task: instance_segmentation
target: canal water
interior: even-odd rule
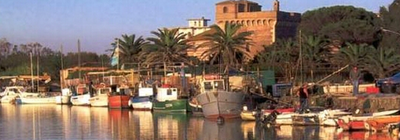
[[[241,121],[240,119],[234,120],[226,120],[223,125],[218,125],[215,121],[211,121],[198,116],[193,116],[190,114],[168,114],[126,110],[117,110],[105,108],[100,108],[80,106],[50,105],[22,105],[0,104],[0,139],[8,140],[21,139],[97,139],[121,139],[144,140],[246,140],[267,140],[271,139],[290,140],[309,140],[356,139],[397,139],[397,137],[391,136],[387,133],[357,132],[350,133],[346,132],[341,132],[337,129],[332,127],[294,127],[290,126],[270,127],[252,122]]]

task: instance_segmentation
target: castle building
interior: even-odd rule
[[[273,1],[273,9],[269,11],[262,11],[261,8],[262,6],[255,2],[244,0],[228,0],[216,4],[216,8],[215,21],[218,26],[223,27],[227,23],[234,23],[243,25],[241,31],[250,31],[254,33],[251,37],[254,45],[250,47],[251,54],[255,55],[264,49],[263,45],[269,45],[276,41],[276,39],[285,38],[296,37],[297,27],[300,22],[301,18],[301,13],[296,13],[280,11],[280,4],[278,0]]]

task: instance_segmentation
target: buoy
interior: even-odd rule
[[[224,124],[224,118],[221,116],[220,115],[217,119],[217,124],[221,125]]]

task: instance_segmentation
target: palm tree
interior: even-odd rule
[[[396,73],[400,66],[400,60],[399,62],[400,56],[397,52],[396,54],[395,48],[393,48],[383,49],[381,46],[377,49],[374,48],[370,50],[373,52],[366,58],[368,58],[367,65],[364,66],[375,76],[373,77],[383,78],[390,75],[391,74]]]
[[[299,63],[298,64],[299,58],[299,48],[297,42],[296,43],[293,39],[289,38],[290,39],[282,40],[278,40],[276,43],[277,46],[279,51],[277,53],[277,57],[278,61],[277,62],[280,69],[279,71],[283,71],[285,76],[285,81],[289,82],[296,79],[292,79],[293,76],[297,75],[297,71]]]
[[[164,28],[162,29],[158,29],[158,32],[154,31],[150,32],[157,37],[151,37],[146,39],[151,42],[150,43],[144,46],[143,51],[140,56],[141,58],[145,58],[144,64],[150,65],[153,63],[159,62],[163,62],[164,66],[169,63],[178,62],[190,63],[187,54],[187,49],[190,47],[185,39],[185,34],[183,33],[179,33],[179,28],[171,29]]]
[[[224,29],[216,25],[211,25],[211,30],[215,30],[215,32],[204,36],[208,41],[198,46],[197,48],[205,48],[205,51],[200,55],[203,60],[208,58],[210,61],[210,65],[217,61],[225,67],[225,73],[226,75],[230,66],[234,66],[238,67],[238,66],[246,61],[251,59],[250,52],[249,54],[248,46],[251,45],[249,36],[253,33],[245,31],[243,32],[238,32],[242,25],[234,24],[226,23]]]
[[[122,39],[118,38],[117,38],[116,42],[111,43],[111,44],[113,47],[113,54],[117,52],[114,51],[119,51],[119,60],[122,64],[127,63],[140,63],[139,54],[142,50],[142,47],[146,44],[148,43],[141,36],[137,38],[135,34],[129,35],[124,34],[123,36],[122,34]],[[119,44],[119,50],[117,49],[116,48],[117,44]]]
[[[264,51],[260,52],[256,57],[255,60],[257,64],[258,65],[262,67],[267,67],[265,68],[270,69],[274,70],[275,68],[276,63],[278,60],[277,55],[278,57],[279,50],[277,50],[277,46],[275,45],[271,45],[267,46],[264,46]]]
[[[310,70],[311,73],[313,73],[318,65],[324,62],[326,58],[326,55],[323,53],[327,53],[326,52],[325,46],[328,44],[324,40],[319,37],[311,36],[302,36],[304,42],[302,42],[302,56],[304,61],[307,68],[306,70]],[[311,75],[311,80],[314,80],[314,78],[312,74]]]
[[[249,37],[252,33],[247,31],[239,32],[241,25],[235,24],[226,23],[223,29],[216,25],[211,25],[211,30],[214,30],[216,32],[209,34],[205,35],[205,37],[208,41],[198,46],[197,48],[205,48],[201,56],[203,60],[209,58],[211,65],[217,60],[219,64],[224,66],[224,75],[225,83],[229,83],[229,77],[228,75],[230,66],[235,66],[238,68],[247,60],[251,60],[250,54],[248,48],[250,44],[251,39]],[[229,92],[230,87],[226,84],[226,88]]]
[[[348,64],[351,66],[364,66],[366,65],[368,60],[366,59],[373,51],[373,46],[370,46],[366,44],[361,44],[361,45],[346,43],[347,47],[344,47],[340,49],[340,53],[339,54],[335,56],[336,63],[338,63],[344,65]]]

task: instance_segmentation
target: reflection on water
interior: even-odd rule
[[[201,135],[200,139],[205,140],[230,140],[241,139],[243,138],[243,134],[241,130],[241,120],[232,120],[224,121],[226,122],[222,125],[218,125],[215,121],[211,121],[207,119],[205,119],[203,125],[203,132]]]
[[[344,132],[338,133],[338,139],[346,139],[369,140],[395,140],[399,139],[395,136],[391,135],[388,133],[376,133],[370,132],[356,131],[358,132],[354,132],[348,133],[350,132]]]
[[[120,110],[79,106],[41,105],[18,105],[0,104],[0,139],[120,139],[151,140],[155,139],[192,140],[262,140],[279,139],[284,140],[319,139],[323,140],[342,139],[385,139],[397,139],[397,137],[391,136],[387,133],[357,132],[339,132],[336,128],[330,127],[320,127],[316,126],[302,127],[283,126],[275,127],[269,127],[253,122],[247,122],[239,120],[225,120],[224,125],[219,125],[214,121],[207,120],[202,117],[196,117],[189,114],[170,114],[154,113],[142,111]]]

